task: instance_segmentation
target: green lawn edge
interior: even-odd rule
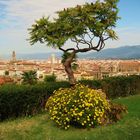
[[[50,121],[47,113],[40,114],[33,117],[28,117],[20,118],[13,120],[5,121],[0,123],[0,140],[139,140],[140,138],[140,95],[134,95],[136,96],[131,96],[123,98],[119,98],[114,100],[113,101],[127,106],[128,110],[128,113],[124,115],[123,119],[116,123],[111,125],[99,127],[91,129],[82,129],[72,128],[72,127],[68,130],[63,130],[59,128],[51,121]]]

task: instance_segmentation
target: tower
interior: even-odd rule
[[[53,74],[54,70],[55,60],[55,54],[52,54],[51,57],[51,71]]]
[[[12,53],[12,61],[16,61],[16,54],[14,50]]]
[[[52,54],[51,57],[51,64],[54,64],[56,59],[55,56],[55,54]]]

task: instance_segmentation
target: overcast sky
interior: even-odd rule
[[[29,43],[26,39],[29,37],[27,29],[28,28],[33,24],[36,19],[38,19],[43,16],[49,16],[53,17],[55,12],[64,8],[69,7],[75,6],[78,4],[83,4],[86,2],[91,2],[94,0],[0,0],[0,56],[1,56],[6,53],[10,53],[14,50],[18,53],[31,53],[42,52],[55,51],[57,50],[49,49],[44,45],[37,44],[31,47]],[[106,48],[111,47],[118,47],[128,45],[136,45],[140,44],[140,10],[139,6],[140,4],[140,0],[120,0],[119,4],[118,5],[120,10],[119,12],[119,16],[121,16],[121,20],[118,21],[116,29],[117,32],[119,37],[119,40],[115,41],[107,41],[106,46]]]

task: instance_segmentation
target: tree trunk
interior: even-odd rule
[[[65,68],[66,73],[67,73],[70,84],[71,86],[72,84],[72,86],[76,84],[76,79],[75,81],[74,75],[71,64],[72,64],[72,60],[73,60],[75,54],[74,53],[69,57],[67,58],[63,64]]]
[[[74,74],[71,67],[71,63],[67,62],[69,63],[65,62],[64,65],[66,73],[67,73],[70,84],[71,85],[75,85],[76,83],[76,81],[74,77]]]

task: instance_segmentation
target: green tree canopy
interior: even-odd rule
[[[63,63],[66,71],[68,75],[70,82],[71,83],[75,83],[74,77],[73,74],[71,67],[72,60],[74,59],[76,53],[83,52],[91,51],[92,50],[99,51],[105,47],[105,41],[109,39],[117,39],[117,35],[113,29],[116,25],[116,21],[120,18],[117,16],[118,12],[117,4],[118,0],[104,0],[103,2],[97,1],[94,3],[87,3],[83,5],[77,5],[76,7],[72,8],[63,9],[63,10],[57,12],[58,16],[58,18],[54,18],[53,20],[50,20],[49,17],[43,17],[35,22],[29,30],[30,32],[30,42],[32,45],[38,41],[54,48],[58,48],[59,49],[65,53],[71,53],[71,55],[66,59],[65,63]],[[65,44],[68,40],[75,43],[75,45],[71,48],[66,47]]]

